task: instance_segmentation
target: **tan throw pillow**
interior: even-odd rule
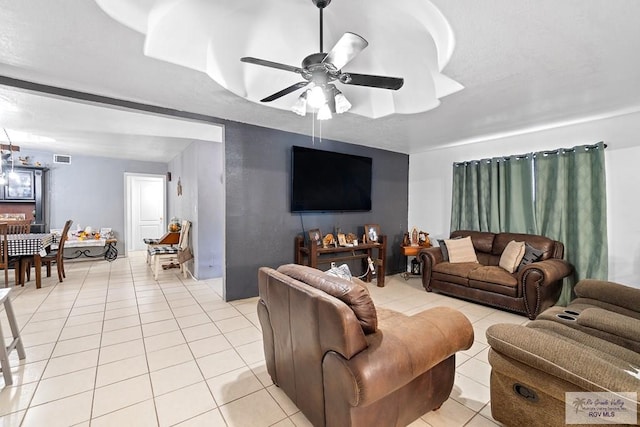
[[[449,255],[449,263],[455,263],[478,262],[476,254],[470,236],[459,239],[453,239],[445,240],[446,247]]]
[[[525,254],[525,243],[512,240],[508,243],[503,252],[500,259],[499,264],[500,267],[506,270],[510,273],[514,273],[514,272],[518,267],[521,261]]]

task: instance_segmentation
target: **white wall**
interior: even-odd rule
[[[640,191],[638,185],[640,172],[640,113],[632,113],[612,118],[596,120],[542,131],[536,131],[516,136],[499,138],[411,155],[409,173],[409,202],[408,223],[410,228],[414,226],[429,232],[432,239],[449,236],[452,182],[452,166],[453,162],[571,147],[603,141],[608,145],[606,152],[609,260],[609,280],[640,288]]]
[[[191,145],[169,163],[169,170],[172,174],[172,180],[168,186],[168,202],[169,218],[174,217],[191,221],[191,243],[195,259],[193,267],[189,267],[194,276],[201,280],[217,277],[222,277],[224,260],[224,187],[222,179],[224,162],[224,152],[222,144],[202,141],[194,141]],[[179,179],[182,187],[182,194],[177,196],[177,185]]]

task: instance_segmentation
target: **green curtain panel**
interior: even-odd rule
[[[575,266],[574,278],[566,279],[559,304],[564,305],[572,299],[574,283],[584,278],[608,279],[608,257],[604,142],[599,144],[524,155],[457,163],[453,167],[453,182],[451,230],[469,230],[539,234],[563,242],[565,249],[565,259]]]
[[[575,266],[575,273],[573,279],[566,279],[562,294],[558,303],[565,306],[573,297],[573,285],[583,278],[608,279],[608,253],[606,203],[606,189],[604,143],[599,143],[595,145],[575,147],[567,150],[563,149],[552,152],[540,152],[535,154],[535,202],[538,233],[563,242],[565,246],[565,259]]]
[[[451,230],[474,230],[496,232],[512,232],[535,233],[535,226],[533,200],[533,176],[532,155],[497,158],[453,164],[453,184]]]

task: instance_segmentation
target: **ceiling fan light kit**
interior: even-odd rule
[[[463,86],[441,73],[452,56],[455,43],[452,29],[442,13],[428,0],[396,0],[391,8],[388,3],[363,0],[310,0],[318,10],[320,19],[320,51],[305,56],[299,66],[286,65],[301,60],[299,54],[318,41],[317,27],[309,25],[309,1],[283,0],[268,3],[263,0],[218,0],[211,2],[196,0],[94,0],[109,16],[144,35],[144,55],[205,72],[221,86],[245,99],[302,115],[312,111],[317,114],[324,104],[312,109],[310,101],[300,97],[313,85],[322,87],[330,114],[351,113],[375,119],[392,114],[415,114],[437,107],[440,98],[461,90]],[[326,54],[322,44],[324,36],[329,40],[338,40]],[[284,61],[276,62],[251,56],[257,53]],[[328,15],[332,24],[323,30],[323,13]],[[290,77],[296,73],[300,79],[292,84]],[[279,86],[286,88],[264,97]],[[358,74],[355,70],[374,71],[369,74]]]
[[[241,57],[242,62],[294,72],[301,75],[306,81],[297,83],[261,100],[261,102],[270,102],[306,86],[306,106],[317,110],[317,120],[327,120],[332,118],[332,113],[341,114],[349,110],[352,106],[343,93],[337,89],[332,82],[395,90],[401,89],[405,79],[393,77],[343,73],[342,68],[350,62],[363,50],[368,46],[368,42],[362,37],[352,32],[345,33],[337,42],[329,53],[323,53],[323,9],[330,4],[330,0],[311,0],[319,10],[320,53],[314,53],[304,58],[300,68],[251,57]],[[307,113],[302,111],[304,103],[299,98],[292,108],[295,113],[303,116]]]

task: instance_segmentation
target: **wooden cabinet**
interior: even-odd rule
[[[22,166],[15,166],[14,170],[16,177],[9,177],[10,169],[4,166],[3,170],[5,173],[5,185],[0,188],[0,217],[4,214],[24,214],[26,219],[32,220],[32,232],[45,232],[48,228],[46,223],[45,212],[46,212],[45,197],[46,173],[49,169],[36,167]]]
[[[378,235],[378,243],[361,243],[356,246],[344,247],[341,246],[324,248],[311,241],[305,244],[305,239],[301,236],[296,236],[294,241],[295,251],[295,264],[306,265],[317,269],[319,264],[329,264],[332,262],[340,262],[357,259],[364,259],[371,258],[373,263],[376,265],[377,286],[384,287],[385,278],[386,250],[386,235]],[[371,270],[367,270],[365,281],[370,282],[372,278]],[[374,257],[373,250],[377,250],[377,257]]]

